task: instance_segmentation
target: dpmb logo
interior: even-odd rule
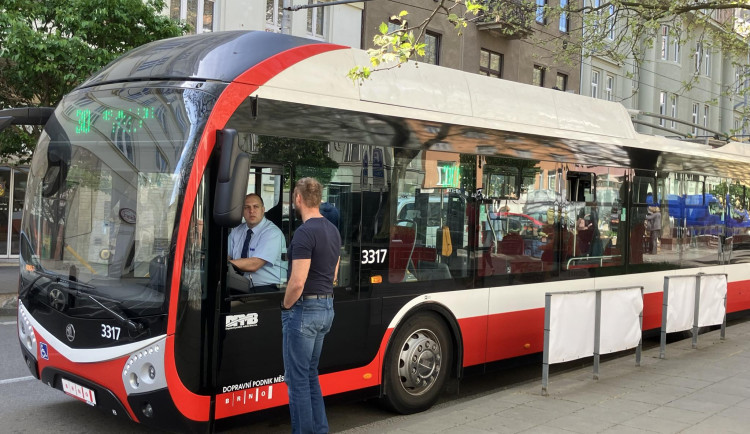
[[[258,313],[246,313],[248,314],[226,315],[225,330],[230,330],[257,326],[258,322]]]

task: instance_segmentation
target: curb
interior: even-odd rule
[[[18,311],[18,300],[16,294],[0,294],[0,316],[16,316]]]

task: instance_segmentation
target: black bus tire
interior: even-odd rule
[[[402,414],[410,414],[423,411],[435,404],[445,387],[450,373],[453,356],[452,339],[444,322],[434,314],[423,312],[413,316],[398,328],[387,353],[384,368],[385,392],[383,402],[389,409]]]

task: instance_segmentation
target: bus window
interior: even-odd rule
[[[623,242],[618,243],[618,234],[621,230],[620,222],[625,216],[622,209],[624,203],[627,174],[627,170],[620,168],[586,166],[586,173],[575,167],[567,175],[568,196],[571,200],[567,205],[568,214],[575,217],[568,226],[568,235],[564,241],[564,250],[567,254],[563,266],[565,270],[588,269],[622,265],[624,260]]]
[[[477,261],[477,273],[480,277],[501,276],[523,273],[537,273],[555,268],[554,262],[555,258],[551,241],[555,232],[555,206],[556,184],[542,174],[548,171],[556,173],[556,165],[525,160],[514,160],[486,157],[482,170],[482,201],[479,208],[479,233]],[[548,210],[552,210],[549,221]],[[524,178],[517,176],[520,172]]]
[[[396,196],[395,218],[390,228],[389,259],[389,283],[450,279],[467,276],[468,250],[467,213],[466,180],[475,165],[476,157],[465,159],[461,155],[434,151],[417,152],[396,150],[393,185],[399,189],[393,192]]]

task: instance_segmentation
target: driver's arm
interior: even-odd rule
[[[255,272],[266,264],[266,261],[260,258],[256,257],[249,258],[245,258],[231,259],[228,261],[236,266],[236,267],[245,272]]]

